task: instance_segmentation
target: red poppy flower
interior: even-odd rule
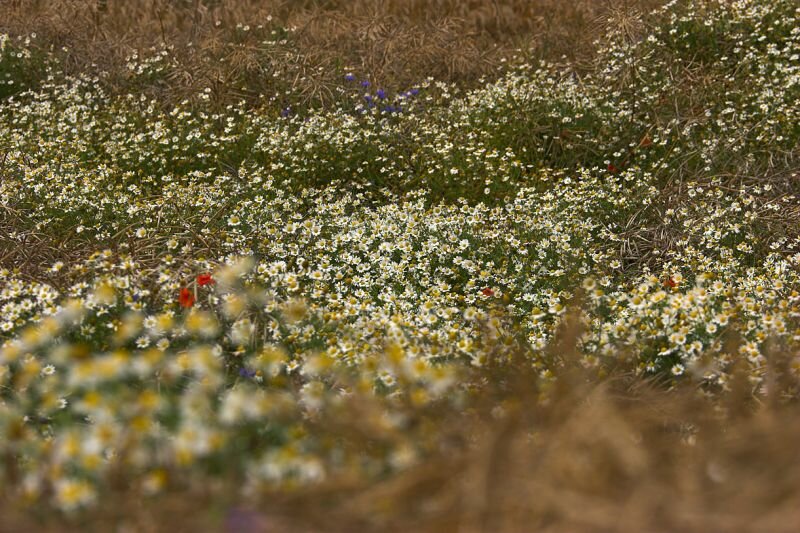
[[[184,287],[180,290],[179,299],[179,303],[181,307],[185,308],[189,308],[193,306],[195,299],[193,292],[189,289]]]
[[[615,174],[619,172],[619,169],[612,163],[610,163],[607,168],[610,173],[614,173]]]
[[[664,286],[670,288],[674,288],[677,286],[677,282],[671,277],[670,277],[664,282]]]
[[[494,295],[496,293],[491,288],[487,287],[483,289],[482,289],[481,293],[485,296],[490,297]]]
[[[209,285],[215,283],[215,281],[210,273],[204,273],[198,275],[196,279],[198,286],[204,286]]]

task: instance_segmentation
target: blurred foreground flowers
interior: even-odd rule
[[[248,256],[194,278],[196,285],[145,309],[143,299],[130,296],[139,282],[109,277],[76,296],[54,304],[48,313],[4,342],[0,351],[2,394],[0,422],[4,500],[15,505],[51,506],[73,514],[103,501],[103,494],[123,489],[140,498],[167,491],[187,490],[213,480],[234,483],[238,496],[258,502],[259,495],[345,482],[357,486],[414,469],[446,451],[469,454],[496,430],[481,425],[533,416],[532,425],[517,437],[522,445],[556,443],[562,430],[636,449],[644,436],[621,415],[611,390],[636,397],[635,387],[653,388],[659,379],[667,380],[660,395],[675,394],[678,402],[702,403],[703,423],[718,424],[732,416],[725,403],[736,397],[736,408],[751,412],[762,401],[778,409],[792,409],[798,395],[798,356],[796,335],[797,294],[781,300],[773,288],[765,302],[700,277],[695,286],[669,287],[655,277],[621,299],[636,315],[606,326],[602,320],[610,304],[591,278],[584,283],[584,296],[561,306],[547,342],[533,347],[501,300],[420,324],[409,323],[400,314],[364,313],[292,296],[291,279],[265,284],[260,265]],[[675,446],[685,446],[703,435],[692,411],[678,411],[663,420],[661,397],[651,405],[646,397],[637,399],[636,415],[674,426]],[[620,468],[626,476],[648,467],[647,452],[610,451],[619,456],[601,469]],[[751,344],[744,316],[766,308],[754,334],[763,342]],[[578,411],[604,410],[601,415],[580,414],[580,423],[560,411],[571,400]],[[669,348],[657,357],[651,354],[663,341]],[[491,451],[493,460],[504,461],[505,452]],[[663,373],[649,367],[655,362],[666,365]],[[499,295],[475,288],[486,299]],[[192,306],[184,305],[186,291],[192,296]],[[564,468],[583,468],[571,460]]]

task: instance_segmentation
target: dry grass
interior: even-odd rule
[[[543,382],[524,360],[479,369],[467,380],[476,391],[470,405],[431,412],[409,412],[414,427],[435,426],[439,447],[420,465],[370,485],[345,477],[303,491],[256,494],[247,501],[237,501],[228,487],[236,481],[219,479],[219,486],[185,487],[148,501],[131,496],[123,486],[87,519],[51,517],[34,522],[21,510],[6,510],[3,531],[45,531],[146,531],[349,532],[354,531],[417,532],[680,533],[790,533],[800,529],[800,455],[796,446],[800,431],[797,378],[787,366],[794,355],[775,345],[771,351],[767,394],[756,397],[744,371],[736,372],[726,395],[711,397],[692,385],[672,389],[633,376],[623,361],[615,373],[603,379],[578,365],[576,321],[568,319],[549,352],[565,365],[556,380]],[[367,423],[371,400],[355,396],[346,401],[338,418],[320,420],[317,428],[366,451],[379,440]],[[732,352],[739,346],[733,337],[727,343]]]
[[[505,61],[517,55],[538,56],[553,60],[587,60],[604,25],[626,26],[635,20],[662,0],[491,0],[345,0],[227,0],[51,0],[1,0],[0,5],[0,30],[15,35],[36,33],[43,48],[68,49],[64,54],[67,67],[72,73],[111,73],[110,80],[125,89],[125,60],[132,52],[171,46],[178,65],[157,87],[147,88],[175,101],[210,86],[218,102],[291,90],[306,103],[325,103],[333,98],[333,87],[340,82],[344,67],[387,88],[403,90],[427,77],[469,85],[483,76],[494,76]],[[265,50],[258,31],[232,39],[238,23],[252,27],[278,25],[296,29],[286,45]]]
[[[627,269],[638,272],[644,265],[654,269],[670,253],[681,248],[680,242],[685,236],[681,229],[676,227],[663,216],[668,209],[678,209],[687,203],[687,184],[676,178],[661,190],[660,199],[655,205],[644,207],[632,214],[626,222],[624,231],[620,235],[619,256]],[[768,183],[771,188],[767,201],[762,201],[754,205],[760,232],[785,238],[788,243],[800,237],[800,205],[795,201],[800,195],[800,173],[796,170],[799,153],[787,157],[785,168],[764,170],[763,174],[746,176],[736,175],[721,175],[716,177],[725,180],[725,189],[732,191],[748,190]],[[772,203],[784,206],[778,213],[770,207]],[[782,253],[791,253],[797,250],[781,249]],[[764,255],[770,252],[765,248],[758,251]]]

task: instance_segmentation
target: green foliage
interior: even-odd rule
[[[35,88],[44,77],[47,70],[47,58],[40,53],[33,50],[30,46],[31,38],[16,41],[7,35],[0,33],[0,102],[12,96],[27,90]]]

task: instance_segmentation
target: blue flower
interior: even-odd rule
[[[254,370],[250,370],[246,368],[240,368],[239,371],[239,376],[248,378],[252,378],[256,376],[256,371]]]
[[[288,117],[291,113],[291,108],[289,107],[285,108],[281,111],[281,117],[285,117],[284,118]]]
[[[370,86],[370,82],[367,80],[365,80],[361,82],[361,86],[366,88]]]
[[[415,96],[419,94],[419,89],[415,88],[413,88],[409,91],[410,95]]]
[[[386,94],[384,90],[382,89],[378,89],[376,93],[378,98],[382,100],[386,98]]]
[[[355,80],[356,78],[354,74],[350,73],[347,73],[344,77],[345,81],[350,82],[356,81]]]

